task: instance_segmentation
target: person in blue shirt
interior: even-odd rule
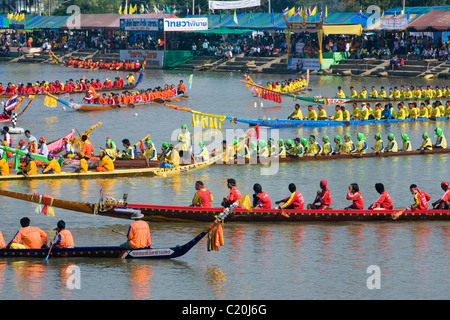
[[[391,119],[392,115],[391,109],[390,108],[388,104],[386,104],[383,111],[382,111],[381,115],[381,119]]]

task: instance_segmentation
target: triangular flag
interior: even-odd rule
[[[234,18],[233,19],[236,24],[238,24],[238,19],[236,13],[236,11],[234,11]]]
[[[122,5],[120,5],[119,10],[118,12],[120,13],[118,14],[122,14]]]
[[[250,198],[248,194],[246,194],[237,202],[249,211],[252,211],[251,203]]]
[[[292,17],[290,16],[294,15],[295,11],[295,7],[292,7],[287,13],[288,17]]]

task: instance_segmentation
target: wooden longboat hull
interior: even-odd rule
[[[427,100],[445,100],[450,97],[436,97],[430,98],[426,97],[422,98],[334,98],[312,97],[306,97],[298,95],[295,98],[296,100],[305,101],[305,102],[326,105],[350,103],[375,103],[404,102],[421,102]]]
[[[191,240],[183,245],[179,245],[174,247],[160,248],[148,248],[128,250],[117,246],[95,247],[52,248],[49,258],[103,258],[136,259],[173,259],[184,255],[192,249],[208,232],[207,230],[203,231]],[[49,249],[0,249],[0,257],[37,258],[45,259],[49,253]]]
[[[226,119],[236,123],[245,123],[254,126],[258,125],[266,127],[275,128],[286,128],[309,127],[326,127],[349,126],[355,126],[379,124],[387,124],[422,121],[431,121],[450,120],[450,117],[439,117],[432,120],[427,118],[421,118],[413,119],[409,118],[405,119],[394,119],[372,120],[353,120],[345,121],[323,120],[301,120],[279,119],[266,119],[264,120],[260,119],[256,120],[230,117],[226,117]]]
[[[129,219],[132,214],[140,211],[144,216],[143,220],[150,221],[181,222],[210,222],[223,211],[223,208],[204,208],[184,206],[152,205],[128,203],[126,207],[115,206],[113,205],[99,208],[98,203],[86,203],[62,200],[53,198],[52,204],[54,207],[96,215],[125,219]],[[394,220],[393,215],[400,209],[388,210],[336,210],[331,209],[327,210],[284,210],[284,212],[278,209],[262,210],[262,209],[250,211],[242,208],[236,208],[227,218],[227,222],[332,222],[355,221],[390,221]],[[450,210],[438,210],[430,209],[428,210],[407,210],[397,218],[398,221],[450,220]],[[4,190],[0,189],[0,195],[35,203],[39,203],[39,194],[28,194]]]
[[[72,179],[100,179],[105,178],[105,179],[117,177],[125,177],[129,176],[134,177],[140,177],[144,176],[151,177],[164,177],[189,173],[209,166],[220,159],[223,156],[216,156],[208,161],[187,165],[183,165],[173,168],[147,168],[125,169],[118,169],[111,172],[103,172],[89,171],[85,173],[67,172],[63,172],[56,174],[45,174],[39,173],[34,175],[22,176],[24,175],[11,174],[7,176],[0,176],[0,181],[25,180],[34,180],[38,179],[45,180]]]

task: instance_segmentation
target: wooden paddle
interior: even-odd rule
[[[407,209],[404,209],[396,211],[395,212],[391,214],[393,220],[397,220],[406,210]]]
[[[124,233],[113,229],[111,231],[115,233],[121,234],[122,235],[126,236],[128,235]]]
[[[56,238],[58,234],[57,230],[51,246],[45,259],[45,261],[48,261],[49,260],[49,256],[54,245]]]

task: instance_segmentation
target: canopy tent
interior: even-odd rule
[[[408,27],[408,29],[416,31],[431,31],[442,32],[450,30],[450,10],[433,10],[423,15],[415,21],[411,23]]]
[[[9,22],[6,17],[4,17],[0,15],[0,28],[5,28],[5,29],[9,27]]]
[[[68,17],[69,16],[34,16],[34,17],[28,20],[26,24],[26,28],[27,30],[36,29],[58,29],[62,27],[62,26],[66,24]]]

